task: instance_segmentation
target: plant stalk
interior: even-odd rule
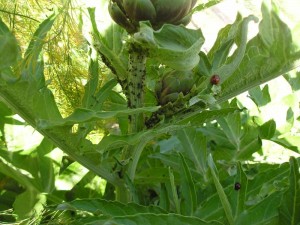
[[[145,84],[146,68],[146,64],[147,54],[145,50],[139,44],[135,43],[131,43],[129,47],[129,56],[128,73],[127,94],[128,100],[128,104],[129,108],[139,108],[144,106],[144,92],[145,92],[144,88]],[[143,114],[138,114],[129,116],[129,122],[130,124],[129,129],[129,133],[135,133],[142,130],[144,127],[144,118]]]

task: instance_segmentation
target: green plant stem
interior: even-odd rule
[[[131,43],[129,47],[129,53],[128,76],[128,81],[127,85],[128,89],[127,91],[128,105],[131,108],[138,108],[143,107],[144,103],[144,82],[146,74],[146,62],[147,56],[144,50],[136,43]],[[138,115],[133,115],[129,117],[130,122],[129,133],[135,133],[142,130],[144,126],[144,118],[142,114],[136,114]]]

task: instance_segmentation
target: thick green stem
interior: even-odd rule
[[[138,108],[143,107],[144,103],[144,83],[146,72],[146,61],[147,55],[145,50],[141,48],[138,44],[132,43],[130,46],[129,56],[128,75],[128,91],[127,95],[128,99],[128,106],[131,108]],[[142,114],[138,114],[130,116],[130,124],[129,133],[134,133],[139,131],[143,129],[144,125],[144,118]]]

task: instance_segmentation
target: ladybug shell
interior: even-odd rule
[[[210,80],[210,83],[213,85],[218,85],[220,81],[220,76],[218,75],[213,75]]]
[[[240,190],[241,188],[241,184],[237,182],[236,184],[235,182],[234,189],[236,190]]]

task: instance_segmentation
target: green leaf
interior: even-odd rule
[[[235,112],[230,114],[225,117],[221,117],[217,119],[218,122],[226,135],[228,139],[237,149],[239,152],[240,146],[241,128],[241,119],[240,112]]]
[[[169,24],[165,24],[159,31],[155,31],[146,23],[140,22],[140,31],[134,34],[134,39],[149,48],[150,57],[157,58],[160,62],[165,64],[173,69],[182,71],[185,70],[190,70],[198,64],[199,60],[199,53],[204,40],[201,30],[194,30],[186,28],[183,26],[177,26]]]
[[[223,207],[227,220],[230,225],[234,225],[234,221],[232,209],[227,197],[225,193],[217,175],[217,170],[212,157],[210,154],[208,157],[208,165],[210,169],[215,186]]]
[[[13,34],[9,31],[8,27],[5,24],[0,17],[0,71],[6,68],[15,64],[20,56],[20,49],[16,39]]]
[[[194,112],[186,115],[182,118],[179,118],[176,124],[190,124],[194,126],[198,126],[203,124],[205,122],[209,122],[219,118],[224,117],[239,110],[238,108],[223,108],[225,109],[213,110],[207,110]]]
[[[198,172],[204,177],[204,180],[207,180],[206,174],[207,170],[207,165],[206,161],[207,157],[206,140],[205,136],[200,132],[195,129],[197,128],[186,128],[177,132],[177,136],[181,143],[183,147],[184,151],[194,163],[195,167],[196,167]]]
[[[233,24],[229,24],[227,25],[218,32],[218,35],[216,40],[213,46],[210,50],[207,56],[209,60],[213,65],[214,69],[218,68],[225,63],[228,57],[231,48],[234,43],[234,40],[238,34],[240,27],[241,24],[243,20],[240,14],[238,14],[234,23]]]
[[[249,208],[240,214],[236,221],[236,224],[247,224],[256,225],[281,225],[278,220],[278,216],[277,207],[282,195],[280,193],[276,193],[267,197],[262,201]]]
[[[29,189],[38,191],[37,190],[39,189],[39,185],[37,183],[34,179],[29,176],[31,175],[25,175],[23,174],[21,169],[16,167],[15,165],[10,162],[9,161],[9,160],[4,159],[4,156],[2,159],[2,155],[7,155],[7,151],[1,151],[0,154],[1,154],[0,161],[0,172],[6,175],[7,176],[11,177],[14,179],[23,186]]]
[[[45,43],[45,38],[52,26],[57,15],[54,13],[41,23],[38,28],[35,32],[33,36],[29,45],[28,46],[26,51],[24,55],[24,59],[23,66],[34,70],[35,64],[38,60],[40,56],[39,56]]]
[[[143,170],[135,176],[135,183],[140,184],[146,184],[163,183],[167,182],[169,178],[168,177],[168,168],[164,167],[152,167]],[[178,183],[180,179],[179,180],[179,176],[178,172],[174,171],[173,174],[174,174],[175,182]]]
[[[254,153],[260,150],[262,146],[262,142],[258,134],[258,129],[255,127],[245,125],[244,128],[243,135],[241,138],[240,142],[240,146],[237,152],[237,154],[236,158],[239,160],[248,160],[252,155]]]
[[[268,121],[259,127],[259,134],[260,138],[269,140],[270,139],[274,136],[276,129],[276,122],[272,119]]]
[[[174,175],[173,171],[169,166],[169,180],[168,184],[170,188],[170,191],[169,192],[171,193],[172,197],[175,207],[177,213],[180,214],[180,204],[178,195],[175,183]]]
[[[115,217],[116,216],[129,216],[141,213],[165,213],[165,211],[159,207],[155,206],[147,206],[149,207],[144,206],[134,203],[123,204],[123,203],[116,201],[109,201],[101,199],[83,199],[79,200],[75,200],[71,202],[63,203],[57,206],[56,210],[62,210],[83,211],[92,213],[96,215],[103,215]]]
[[[290,157],[290,169],[289,184],[289,188],[288,188],[283,196],[279,209],[279,218],[280,224],[285,225],[298,225],[300,222],[300,213],[299,215],[300,209],[300,181],[299,166],[297,161],[294,157]]]
[[[221,47],[224,47],[220,49],[220,53],[216,54],[218,55],[216,56],[221,58],[215,61],[219,63],[215,64],[219,67],[213,67],[212,70],[212,74],[218,74],[221,78],[221,82],[225,81],[228,77],[229,77],[238,69],[241,62],[245,54],[246,50],[246,46],[248,38],[247,36],[248,32],[248,24],[252,21],[258,22],[258,19],[252,15],[250,15],[242,21],[240,25],[240,29],[235,33],[239,34],[237,38],[240,40],[236,41],[236,43],[238,46],[237,50],[234,53],[227,62],[228,63],[220,65],[220,63],[225,61],[225,58],[224,53],[228,54],[230,49],[229,47],[232,42],[229,40]],[[240,18],[238,15],[237,20],[238,22]],[[229,35],[230,34],[231,30],[230,29]],[[233,29],[234,33],[235,29]]]
[[[300,52],[294,52],[293,43],[290,31],[286,24],[285,24],[280,20],[272,6],[267,7],[264,3],[262,9],[263,20],[259,23],[259,34],[250,40],[246,46],[245,55],[239,65],[238,69],[234,71],[222,85],[222,92],[218,102],[222,102],[241,93],[287,72],[298,66],[300,61]]]
[[[165,210],[169,210],[170,206],[170,201],[167,191],[165,183],[161,183],[161,185],[159,197],[159,207],[160,207]]]
[[[38,121],[38,125],[40,129],[48,129],[52,127],[59,126],[73,125],[74,124],[87,122],[99,120],[109,119],[115,117],[119,117],[148,112],[154,112],[158,110],[160,106],[154,106],[152,107],[146,107],[134,109],[121,110],[117,111],[99,111],[99,112],[87,109],[79,108],[74,111],[70,116],[64,119],[60,120],[53,120],[49,121],[43,120]]]
[[[28,219],[32,216],[36,216],[40,214],[43,210],[46,203],[46,197],[44,194],[40,194],[40,193],[33,189],[27,189],[26,191],[19,195],[17,197],[13,205],[14,209],[14,214],[15,212],[18,216],[18,220]]]
[[[105,33],[100,33],[98,29],[97,24],[95,17],[95,8],[88,8],[89,16],[90,16],[93,34],[93,40],[91,44],[97,51],[101,56],[103,61],[112,71],[114,73],[123,81],[127,76],[127,61],[126,56],[124,60],[123,50],[124,46],[122,42],[125,30],[119,26],[115,24],[108,28]],[[109,18],[104,18],[107,19]]]
[[[267,85],[266,84],[262,90],[261,90],[259,86],[257,86],[249,90],[249,97],[253,100],[255,104],[259,107],[263,106],[267,104],[271,101],[271,98],[269,92],[269,86]]]
[[[235,224],[269,224],[271,225],[278,224],[278,209],[282,195],[282,190],[285,190],[286,186],[286,180],[289,173],[289,163],[269,165],[271,164],[258,163],[260,164],[252,164],[244,165],[245,171],[250,178],[247,180],[241,170],[237,167],[237,175],[230,177],[227,172],[225,175],[225,180],[221,180],[224,191],[228,197],[230,203],[234,213]],[[212,186],[207,186],[204,190],[200,191],[203,193],[203,198],[194,215],[205,220],[210,220],[215,219],[226,224],[227,224],[226,218],[223,207],[218,194]],[[235,182],[241,182],[241,188],[238,192],[234,188]],[[242,205],[244,201],[243,211],[238,211],[242,209]],[[240,212],[236,218],[236,212]],[[244,198],[244,192],[246,192],[246,197]],[[251,223],[249,223],[249,218],[251,218]]]
[[[99,83],[99,65],[97,57],[98,55],[92,50],[90,50],[89,67],[89,79],[85,86],[84,87],[84,95],[82,101],[82,106],[85,108],[93,108],[96,102],[95,96]],[[109,86],[109,90],[110,90],[118,83],[115,81],[115,85],[114,84],[111,88],[108,84],[109,84],[113,83],[109,80],[105,85]],[[103,87],[98,91],[101,92],[104,90],[101,90]]]
[[[189,216],[193,215],[195,210],[197,206],[197,197],[195,185],[190,171],[188,166],[183,155],[179,153],[181,160],[181,184],[182,190],[181,207],[181,211],[183,215],[187,215]]]
[[[210,0],[206,3],[198,4],[192,11],[192,13],[204,10],[205,9],[213,6],[223,1],[224,0]]]
[[[100,219],[95,218],[89,219],[88,220],[76,221],[75,225],[84,224],[86,224],[83,222],[90,222],[87,224],[94,225],[104,224],[123,225],[152,225],[156,224],[173,225],[199,225],[212,224],[216,225],[221,224],[215,221],[209,222],[207,222],[195,217],[189,217],[181,215],[175,214],[163,214],[143,213],[139,213],[141,214],[137,214],[130,216],[115,217],[111,219],[103,218],[98,218]]]
[[[51,193],[55,188],[55,178],[54,163],[52,159],[46,155],[52,151],[54,147],[52,143],[47,139],[43,139],[43,140],[40,144],[36,149],[37,155],[37,162],[39,170],[38,172],[38,176],[35,176],[35,178],[41,185],[41,191],[47,193]]]
[[[233,194],[229,197],[231,197],[231,204],[235,220],[235,222],[238,217],[244,210],[246,206],[246,202],[247,198],[246,193],[247,195],[248,179],[245,173],[242,168],[242,166],[240,162],[238,162],[237,165],[237,174],[235,177],[235,182],[232,186]],[[239,190],[235,190],[235,184],[236,184],[239,183],[241,187]]]

